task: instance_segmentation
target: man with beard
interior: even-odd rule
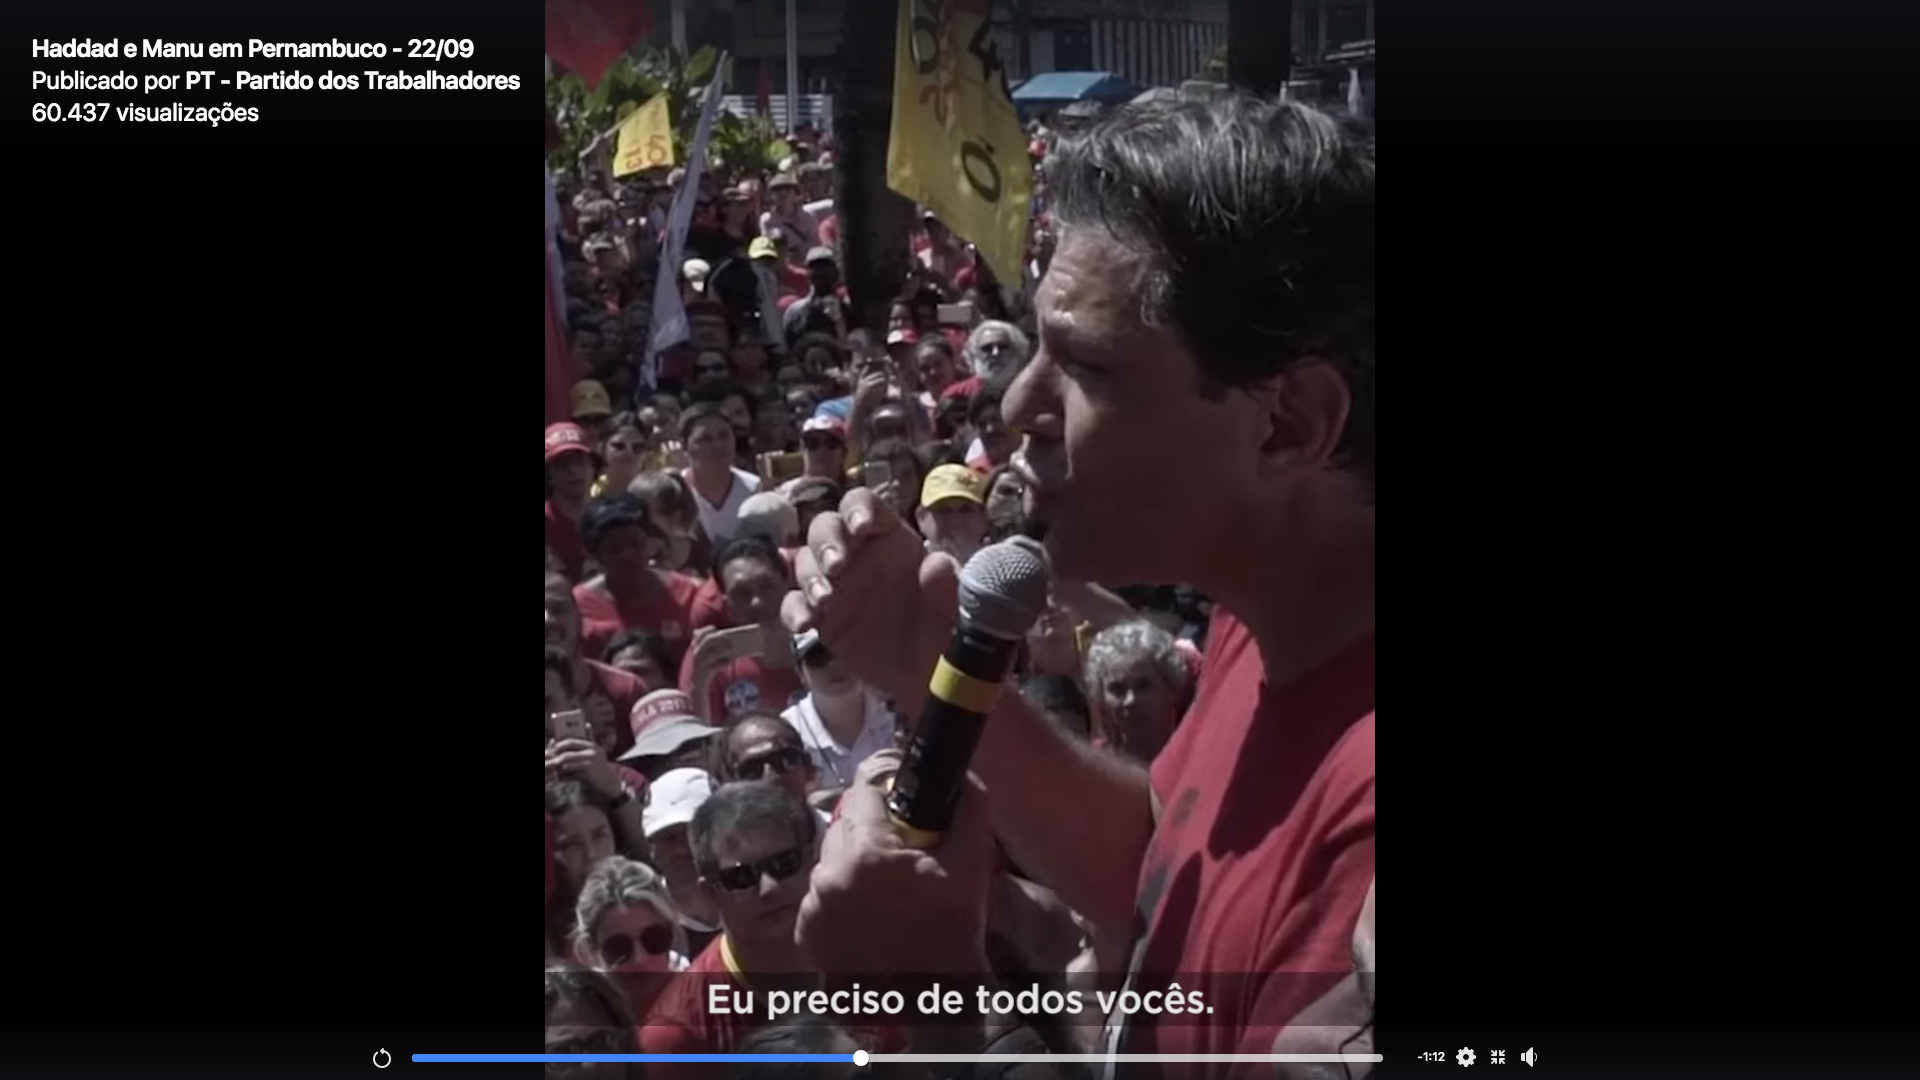
[[[1131,106],[1059,137],[1048,158],[1050,208],[1059,244],[1036,297],[1039,349],[1007,392],[1006,421],[1027,438],[1019,469],[1055,575],[1079,581],[1184,581],[1218,602],[1195,704],[1149,771],[1068,737],[1016,695],[1000,695],[971,763],[983,783],[963,795],[954,829],[934,852],[908,850],[888,825],[881,776],[845,795],[798,932],[823,971],[977,971],[993,838],[1101,930],[1132,930],[1127,981],[1142,994],[1174,977],[1215,1009],[1207,1024],[1148,1014],[1112,1016],[1104,1048],[1117,1053],[1269,1053],[1284,1041],[1336,1048],[1365,1026],[1350,944],[1375,867],[1375,149],[1370,124],[1226,91],[1201,99]],[[866,491],[852,491],[838,514],[815,518],[787,607],[790,630],[818,628],[836,655],[915,715],[957,615],[957,567],[923,551],[911,529]],[[1188,1065],[1186,1075],[1224,1078],[1238,1065]],[[980,1048],[991,1036],[986,1026],[944,1037]],[[1139,513],[1141,491],[1153,492],[1155,513]]]

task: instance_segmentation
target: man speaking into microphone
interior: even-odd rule
[[[1186,583],[1217,600],[1203,678],[1189,714],[1149,770],[1075,741],[1013,694],[998,697],[971,760],[981,782],[961,800],[981,806],[1016,863],[1102,929],[1132,937],[1127,979],[1141,994],[1172,982],[1204,994],[1213,1014],[1112,1016],[1104,1047],[1130,1054],[1333,1052],[1367,1020],[1351,960],[1355,930],[1374,872],[1375,241],[1374,134],[1365,122],[1231,92],[1206,99],[1127,106],[1060,138],[1047,157],[1049,205],[1058,247],[1035,297],[1039,347],[1002,402],[1008,426],[1023,433],[1028,508],[1057,576],[1078,581]],[[924,551],[913,531],[864,490],[813,521],[784,616],[795,630],[814,626],[848,667],[916,716],[957,617],[957,564]],[[957,921],[953,896],[979,896],[986,830],[955,831],[931,851],[914,851],[882,830],[849,825],[829,838],[799,930],[820,969],[871,964],[893,943],[907,962],[979,971],[977,922]],[[1240,1076],[1247,1066],[1221,1065],[1189,1073]],[[861,821],[880,814],[863,794]]]

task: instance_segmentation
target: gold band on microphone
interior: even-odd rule
[[[1000,683],[983,680],[967,674],[955,667],[943,657],[938,661],[929,684],[929,691],[935,697],[953,706],[982,715],[990,714],[1001,689]]]

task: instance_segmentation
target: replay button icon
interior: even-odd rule
[[[372,1058],[373,1065],[377,1068],[384,1069],[390,1066],[392,1062],[392,1055],[383,1048],[375,1052]]]

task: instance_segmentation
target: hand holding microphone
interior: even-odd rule
[[[910,847],[932,847],[947,829],[967,780],[967,769],[987,719],[1002,690],[1017,647],[1048,604],[1049,578],[1044,551],[1037,541],[1021,535],[981,549],[967,563],[960,576],[958,616],[948,646],[933,667],[928,692],[899,773],[895,777],[887,804],[895,824]]]
[[[783,621],[795,634],[814,628],[852,672],[894,700],[905,714],[921,718],[888,803],[905,836],[929,845],[949,823],[973,751],[1020,640],[1047,603],[1048,576],[1044,552],[1036,541],[1020,537],[982,550],[968,564],[964,576],[951,556],[926,552],[919,536],[868,490],[855,489],[844,498],[840,513],[818,515],[809,526],[808,544],[796,557],[796,589],[783,604]]]
[[[926,552],[918,535],[867,489],[848,493],[839,512],[818,515],[796,560],[796,590],[784,601],[782,618],[794,633],[817,628],[838,660],[920,722],[904,755],[888,752],[869,758],[841,800],[799,917],[797,938],[825,973],[983,973],[987,891],[996,862],[985,792],[967,773],[967,763],[1016,642],[1046,600],[1045,564],[1037,544],[1024,540],[1012,550],[985,548],[966,567],[967,614],[962,615],[962,572],[952,557]]]

